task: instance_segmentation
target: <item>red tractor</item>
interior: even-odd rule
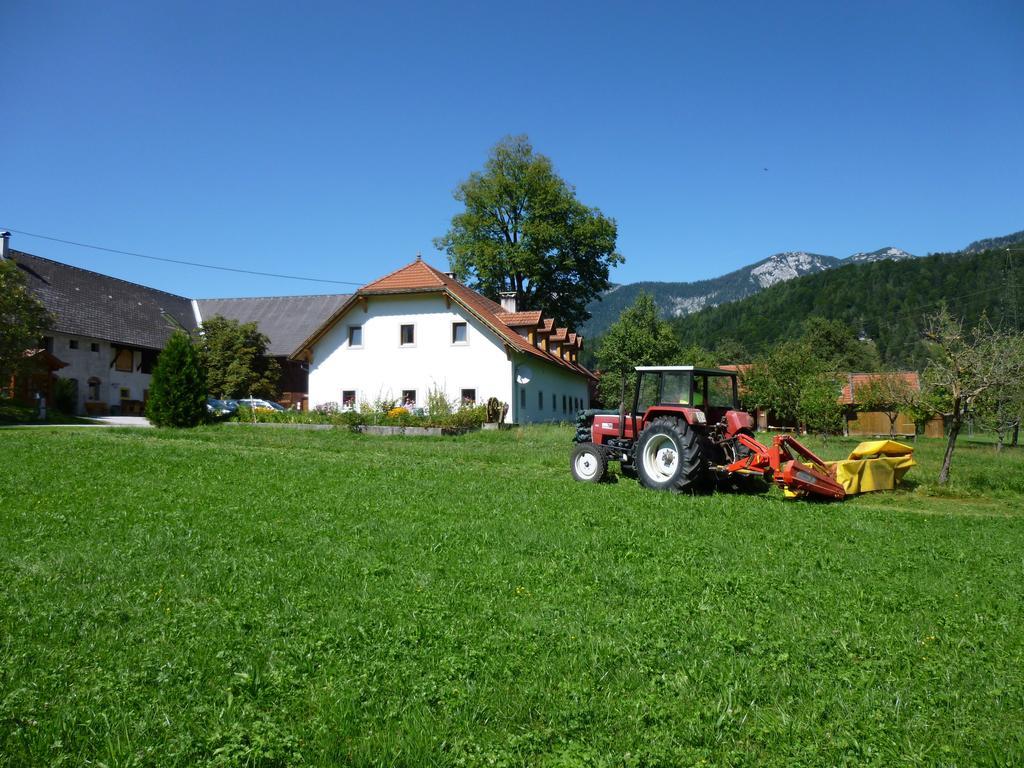
[[[604,411],[580,411],[570,469],[576,481],[599,482],[606,474],[609,460],[619,461],[623,475],[634,476],[647,488],[688,492],[708,492],[717,488],[746,491],[766,491],[770,482],[795,493],[842,500],[846,493],[826,463],[788,435],[777,435],[769,448],[754,439],[754,418],[739,408],[737,378],[735,372],[689,366],[636,367],[637,380],[632,407],[621,419],[617,413]]]

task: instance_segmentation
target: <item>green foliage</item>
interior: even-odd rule
[[[204,321],[199,339],[199,348],[202,364],[206,374],[209,394],[218,398],[242,398],[253,397],[275,400],[278,395],[280,368],[278,362],[265,354],[270,339],[259,331],[256,322],[243,323],[217,315]]]
[[[5,467],[0,489],[0,764],[7,766],[374,766],[788,766],[1020,765],[1024,754],[1020,724],[1024,611],[1020,554],[1024,546],[1024,452],[966,443],[954,482],[942,491],[923,485],[828,505],[728,494],[691,498],[644,490],[633,480],[591,486],[568,479],[569,428],[541,427],[412,440],[355,435],[343,430],[306,431],[222,425],[191,430],[13,430],[4,432]],[[934,477],[942,457],[942,442],[920,438],[912,478]],[[857,441],[839,438],[824,447],[813,437],[807,445],[827,458],[844,457]]]
[[[188,334],[176,330],[158,357],[152,376],[146,414],[150,421],[157,426],[184,427],[193,427],[203,422],[206,416],[206,382],[199,355]]]
[[[829,362],[816,356],[813,349],[804,341],[789,341],[778,345],[770,352],[758,358],[742,376],[743,399],[745,407],[768,411],[784,422],[799,424],[812,431],[833,433],[841,430],[842,407],[839,402],[840,386],[835,371]]]
[[[54,401],[53,405],[60,411],[66,414],[74,414],[77,407],[77,402],[78,390],[77,385],[72,379],[54,378],[53,385],[53,395]]]
[[[972,328],[986,314],[996,320],[1006,316],[1005,273],[1006,253],[1000,250],[974,254],[948,254],[898,261],[882,261],[840,267],[777,284],[749,298],[705,310],[671,321],[682,343],[706,343],[710,339],[729,338],[741,340],[753,357],[767,351],[782,341],[803,336],[805,319],[815,316],[841,322],[857,334],[872,340],[884,368],[922,370],[928,361],[928,348],[923,339],[927,316],[944,301],[953,313],[965,319],[965,328]],[[1018,305],[1024,306],[1024,279],[1016,279]]]
[[[435,240],[435,247],[448,253],[451,268],[458,278],[494,300],[500,292],[513,291],[519,295],[519,308],[538,310],[570,327],[578,327],[588,316],[586,305],[609,287],[609,269],[624,260],[615,250],[617,231],[615,221],[577,201],[574,189],[556,174],[549,158],[535,153],[526,136],[504,138],[491,151],[483,172],[475,172],[457,187],[454,196],[466,209],[453,217],[448,234]]]
[[[45,331],[51,324],[52,319],[36,296],[28,288],[27,281],[16,263],[9,259],[0,260],[0,384],[5,387],[12,374],[26,370],[27,363],[24,354],[25,350],[38,348]]]
[[[627,308],[601,339],[597,355],[597,364],[602,374],[599,384],[599,399],[606,404],[619,404],[624,380],[627,400],[635,385],[636,377],[634,370],[636,366],[670,364],[680,356],[680,349],[670,325],[661,319],[652,296],[641,293],[631,307]]]
[[[842,321],[832,320],[817,315],[805,318],[801,338],[815,357],[827,363],[835,370],[847,372],[871,372],[880,369],[880,360],[874,343],[868,340],[862,341],[858,339],[853,329]]]

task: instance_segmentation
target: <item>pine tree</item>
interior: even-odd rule
[[[192,427],[204,422],[206,414],[206,384],[198,353],[189,336],[185,332],[177,331],[171,337],[158,359],[153,372],[146,415],[155,426]]]

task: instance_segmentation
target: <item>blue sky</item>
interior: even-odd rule
[[[782,250],[807,250],[839,256],[892,244],[918,254],[955,249],[974,239],[1024,229],[1024,46],[1024,3],[1004,2],[439,4],[365,3],[88,3],[5,0],[1,5],[0,226],[164,257],[357,282],[370,280],[413,259],[418,250],[438,267],[447,261],[432,245],[458,208],[450,193],[503,135],[526,133],[586,203],[617,219],[624,263],[612,276],[618,282],[709,278]],[[244,277],[97,252],[14,234],[12,247],[193,297],[342,292],[345,286]]]

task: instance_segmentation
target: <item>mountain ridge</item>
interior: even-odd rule
[[[804,251],[788,251],[778,253],[715,278],[697,281],[643,281],[613,286],[587,307],[592,317],[580,328],[583,334],[591,337],[601,334],[635,298],[642,290],[651,294],[665,317],[681,317],[706,308],[740,300],[779,283],[852,263],[870,263],[883,260],[900,260],[916,257],[903,250],[889,245],[870,252],[859,252],[843,258]]]

